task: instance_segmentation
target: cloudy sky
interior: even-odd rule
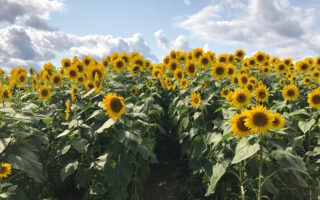
[[[135,0],[107,1],[95,0],[88,1],[80,0],[0,0],[0,67],[8,70],[19,65],[27,66],[32,65],[37,68],[46,62],[51,61],[58,66],[61,58],[66,57],[89,55],[100,58],[112,52],[133,51],[138,51],[154,62],[158,61],[171,49],[178,49],[186,51],[196,47],[200,47],[214,51],[218,54],[224,52],[232,53],[239,48],[243,48],[250,56],[259,49],[281,57],[289,56],[297,60],[307,56],[315,56],[320,55],[320,0],[314,0],[209,0]]]

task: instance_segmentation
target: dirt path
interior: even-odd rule
[[[179,169],[179,165],[180,149],[174,144],[168,144],[162,145],[160,144],[161,147],[156,149],[157,158],[159,163],[155,165],[151,166],[151,172],[144,186],[144,190],[142,196],[142,200],[174,200],[178,199],[177,195],[175,194],[178,182]]]

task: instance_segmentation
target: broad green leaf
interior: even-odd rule
[[[87,152],[87,149],[88,143],[85,139],[75,138],[77,139],[73,140],[71,144],[73,148],[77,150],[79,152],[83,154]]]
[[[196,120],[201,116],[201,112],[196,112],[193,116],[194,120]]]
[[[277,162],[282,168],[295,170],[303,173],[308,174],[306,167],[306,165],[302,158],[289,152],[280,149],[272,151],[271,155]]]
[[[184,129],[186,129],[189,123],[189,117],[188,116],[186,117],[182,120],[182,125]]]
[[[112,120],[114,119],[110,118],[95,132],[97,133],[101,133],[105,130],[111,127],[116,121],[117,120]]]
[[[59,138],[67,135],[71,132],[69,131],[71,130],[67,129],[65,130],[56,137]]]
[[[226,171],[228,166],[229,166],[230,161],[224,161],[222,162],[217,164],[213,166],[212,171],[212,175],[209,180],[210,182],[206,193],[205,196],[210,196],[208,195],[214,194],[216,186],[221,177],[225,174]]]
[[[309,116],[309,113],[304,109],[298,109],[300,110],[296,110],[288,114],[288,116],[292,117],[293,116],[298,115],[302,114],[300,115],[305,115]]]
[[[11,140],[10,138],[1,138],[0,141],[0,153],[2,153],[4,151]]]
[[[235,155],[232,161],[232,164],[235,164],[240,162],[252,156],[257,152],[259,151],[260,147],[261,146],[257,143],[251,144],[250,145],[249,140],[251,138],[246,137],[242,138],[238,144],[237,144],[235,152]]]
[[[308,132],[314,124],[315,123],[315,119],[311,119],[310,121],[300,121],[299,120],[298,125],[300,129],[304,134]]]
[[[79,161],[74,161],[76,162],[69,163],[61,169],[60,174],[61,180],[64,181],[65,179],[76,171],[79,163],[77,162]]]

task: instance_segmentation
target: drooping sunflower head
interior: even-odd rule
[[[184,68],[184,70],[187,74],[188,75],[191,77],[194,77],[196,74],[198,70],[198,69],[194,61],[190,60],[188,60]]]
[[[178,81],[180,81],[184,79],[184,74],[183,70],[179,67],[174,71],[174,78]]]
[[[248,116],[243,112],[240,113],[242,114],[235,113],[233,117],[230,122],[232,126],[231,130],[235,136],[242,137],[247,136],[251,134],[252,134],[252,132],[250,128],[245,125],[245,120],[246,120]]]
[[[50,99],[51,95],[51,90],[49,86],[44,85],[40,87],[39,90],[39,95],[40,99],[45,100],[46,100]]]
[[[54,84],[56,86],[60,86],[62,82],[62,75],[59,73],[55,73],[51,76],[51,80],[52,84]]]
[[[272,114],[273,118],[272,125],[272,129],[281,129],[283,128],[285,124],[285,120],[283,116],[281,114],[277,113],[274,113]]]
[[[318,69],[314,69],[316,70],[313,70],[311,74],[312,78],[317,79],[320,77],[320,71]]]
[[[130,89],[130,93],[132,96],[136,96],[138,92],[138,89],[134,86]]]
[[[220,95],[225,98],[226,98],[231,91],[230,88],[224,88],[220,91]]]
[[[227,69],[226,64],[222,63],[216,63],[212,66],[211,71],[211,75],[216,78],[219,79],[223,79],[227,74]]]
[[[195,108],[199,107],[201,104],[201,97],[200,93],[195,93],[195,92],[191,94],[191,97],[190,101],[191,105]]]
[[[248,117],[245,120],[245,126],[249,127],[252,131],[252,132],[256,133],[263,134],[267,132],[271,129],[272,129],[273,115],[270,113],[271,112],[264,107],[260,106],[255,106],[257,107],[251,107],[251,110],[246,110],[245,113],[246,113]]]
[[[285,100],[292,101],[297,99],[299,95],[299,88],[298,90],[297,86],[290,84],[291,85],[287,85],[283,88],[282,92],[282,96],[283,96]]]
[[[0,86],[0,92],[1,92],[0,96],[2,96],[2,99],[5,101],[7,101],[11,99],[12,97],[12,90],[8,85],[4,84]]]
[[[248,106],[250,102],[251,94],[247,89],[239,88],[241,89],[238,89],[233,92],[232,101],[232,105],[237,108],[247,107]]]
[[[94,89],[94,85],[95,87],[94,82],[95,81],[89,80],[88,79],[85,83],[86,92],[87,91],[91,91],[89,90]]]
[[[121,116],[126,112],[125,108],[125,104],[123,98],[119,96],[118,96],[114,93],[108,93],[108,94],[104,96],[103,102],[103,106],[104,110],[107,110],[106,114],[113,119],[116,120],[120,119]]]
[[[262,103],[266,102],[267,101],[269,96],[269,92],[267,88],[263,85],[259,85],[256,89],[254,93],[256,101]]]
[[[308,102],[310,106],[311,107],[316,109],[320,109],[320,90],[318,89],[319,90],[315,90],[308,94]]]
[[[11,174],[11,165],[8,163],[2,163],[0,169],[0,179],[6,178],[9,177],[7,176]]]

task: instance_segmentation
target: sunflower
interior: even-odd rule
[[[136,56],[132,59],[131,64],[140,66],[141,67],[144,69],[145,67],[145,61],[143,57],[141,56]]]
[[[293,64],[292,58],[286,58],[282,60],[285,65],[290,66],[292,64]]]
[[[240,49],[236,50],[234,54],[236,59],[238,60],[242,60],[244,58],[245,54],[244,50],[243,49]]]
[[[232,106],[233,102],[233,96],[234,92],[232,91],[231,90],[227,96],[226,95],[226,100],[229,105]]]
[[[225,98],[226,98],[231,91],[230,88],[223,88],[220,93],[221,96]]]
[[[66,108],[66,121],[70,120],[69,119],[70,113],[70,102],[68,100],[65,102]]]
[[[187,74],[188,75],[192,77],[196,77],[195,76],[198,70],[197,66],[194,64],[196,63],[190,60],[188,60],[184,68],[184,70]]]
[[[251,94],[247,89],[241,89],[243,88],[239,89],[238,89],[233,92],[232,101],[232,105],[237,108],[247,107],[248,106],[250,102]]]
[[[132,96],[136,96],[138,92],[138,89],[134,86],[130,89],[130,93]]]
[[[229,63],[233,63],[234,59],[234,55],[232,54],[228,54],[228,61]]]
[[[284,127],[285,121],[284,117],[281,114],[277,113],[273,113],[272,116],[273,116],[272,127],[274,129],[282,129]]]
[[[101,63],[104,67],[108,67],[109,65],[109,61],[107,57],[103,57],[105,58],[102,58]]]
[[[178,81],[180,81],[184,79],[184,74],[183,70],[179,67],[174,71],[174,78]]]
[[[282,62],[277,62],[275,66],[275,70],[279,73],[282,74],[287,71],[287,65],[286,65]]]
[[[239,79],[239,83],[241,83],[238,85],[244,86],[248,83],[249,79],[247,74],[242,74],[238,75]]]
[[[10,100],[12,97],[12,91],[10,87],[8,85],[4,84],[1,86],[0,85],[0,89],[3,100]]]
[[[262,134],[268,132],[271,128],[272,130],[272,123],[274,120],[273,116],[265,107],[259,106],[255,106],[257,107],[251,107],[251,110],[246,110],[245,113],[246,113],[248,117],[245,120],[245,126],[249,127],[252,131],[252,132]]]
[[[167,89],[170,90],[172,89],[172,82],[170,78],[166,77],[163,79],[165,80],[165,84]]]
[[[249,82],[245,85],[245,88],[249,90],[251,92],[255,89],[255,85]]]
[[[229,62],[229,58],[228,60],[229,55],[227,54],[222,53],[224,54],[219,54],[219,56],[217,58],[217,62],[219,63],[228,64]]]
[[[316,70],[313,70],[311,74],[312,78],[317,79],[320,77],[320,71],[318,69],[314,69]]]
[[[65,58],[61,60],[61,64],[63,69],[65,70],[69,68],[71,65],[72,64],[70,59],[69,58]]]
[[[83,63],[79,62],[77,62],[73,64],[78,70],[79,73],[84,73],[86,68],[86,67]]]
[[[82,58],[82,62],[85,66],[89,66],[90,65],[92,60],[90,56],[87,55]]]
[[[131,65],[129,69],[130,72],[135,76],[139,76],[141,74],[142,68],[141,66],[137,65]]]
[[[318,68],[320,68],[320,56],[319,56],[315,58],[315,63]]]
[[[227,74],[227,68],[225,64],[221,63],[216,63],[212,66],[211,71],[211,75],[216,78],[219,79],[220,79],[224,78]]]
[[[123,71],[126,67],[126,65],[123,59],[119,58],[118,58],[112,61],[112,69],[117,70],[115,71],[119,72]]]
[[[92,89],[94,89],[94,82],[92,80],[87,80],[85,83],[85,87],[87,92],[88,91]]]
[[[130,61],[130,57],[128,53],[124,52],[120,54],[119,57],[120,58],[124,60],[126,66],[127,65],[128,65]]]
[[[177,60],[170,60],[169,64],[168,62],[168,67],[171,72],[173,72],[179,67],[178,62]]]
[[[126,112],[125,108],[125,104],[123,98],[119,96],[118,96],[114,93],[109,93],[103,97],[103,106],[104,110],[107,110],[106,114],[113,119],[116,120],[120,119],[121,116]]]
[[[145,60],[145,68],[148,69],[152,68],[153,65],[152,64],[150,60]]]
[[[202,48],[195,48],[192,52],[192,57],[196,59],[199,59],[202,55],[204,52]]]
[[[310,106],[311,107],[316,109],[320,109],[320,90],[315,90],[311,92],[308,95],[308,102]]]
[[[95,78],[95,76],[97,73],[99,80],[104,80],[105,78],[106,70],[105,72],[105,67],[103,65],[97,64],[99,65],[90,65],[86,70],[86,75],[88,79],[93,81]]]
[[[231,77],[236,74],[236,68],[233,64],[229,64],[227,67],[227,76]]]
[[[168,55],[164,57],[162,61],[165,65],[168,65],[170,61],[170,57]]]
[[[242,114],[235,113],[233,117],[230,122],[232,126],[231,130],[235,136],[242,137],[250,135],[252,132],[250,128],[245,125],[245,120],[246,120],[248,116],[243,112],[240,113]]]
[[[66,76],[67,76],[69,80],[73,80],[76,81],[78,77],[79,73],[77,68],[74,66],[70,66],[72,67],[67,68],[66,72]]]
[[[194,91],[191,95],[191,97],[190,101],[191,105],[195,108],[199,107],[201,104],[201,97],[200,93],[196,93]]]
[[[231,82],[232,80],[232,84],[237,85],[239,84],[239,79],[237,75],[233,75],[232,78]]]
[[[150,89],[152,85],[152,81],[148,80],[145,85],[146,85],[147,88]]]
[[[185,52],[182,52],[178,55],[177,60],[180,62],[185,63],[187,59],[187,56]]]
[[[299,71],[302,73],[308,73],[306,72],[310,71],[311,67],[310,63],[305,61],[300,61],[296,62],[296,67],[298,70]]]
[[[255,77],[251,76],[250,78],[249,76],[249,82],[253,84],[255,86],[257,83],[257,79]]]
[[[248,63],[250,67],[254,67],[256,64],[256,59],[253,57],[249,59],[248,62]]]
[[[103,82],[99,80],[97,74],[96,77],[94,81],[94,91],[99,94],[101,92],[102,88],[102,84]]]
[[[205,89],[207,86],[205,82],[203,81],[200,82],[201,90],[205,90]]]
[[[269,92],[267,88],[263,85],[259,85],[256,89],[254,93],[254,94],[256,101],[262,103],[267,101],[269,96]]]
[[[180,89],[184,89],[188,88],[188,80],[186,79],[184,79],[180,81]]]
[[[292,85],[288,85],[283,88],[282,92],[282,96],[283,96],[285,100],[291,101],[297,99],[299,95],[299,88],[298,90],[297,86],[290,84]]]
[[[21,85],[25,85],[25,84],[27,80],[27,74],[26,73],[22,73],[18,75],[17,79],[19,84]]]
[[[309,77],[305,77],[303,80],[304,85],[305,84],[309,84],[311,82],[311,78]]]
[[[3,178],[7,178],[9,174],[10,176],[11,172],[11,165],[8,163],[2,163],[1,165],[0,176],[1,180]]]
[[[157,79],[159,75],[162,76],[162,70],[160,68],[156,67],[154,67],[152,71],[152,77],[156,79]]]
[[[279,57],[275,56],[273,58],[272,56],[271,62],[272,64],[276,64],[277,62],[281,61]]]
[[[172,59],[176,59],[177,57],[177,52],[175,50],[171,50],[169,54],[170,58]]]
[[[202,54],[199,59],[199,63],[202,67],[207,68],[209,65],[210,67],[211,62],[210,55],[206,53],[204,54]]]
[[[254,55],[256,62],[257,60],[257,63],[261,64],[265,62],[266,58],[266,54],[264,52],[260,51],[259,51]]]
[[[51,77],[51,82],[56,86],[60,86],[62,81],[62,75],[59,73],[54,73]]]
[[[45,86],[41,86],[39,89],[39,93],[40,99],[45,100],[46,100],[50,99],[51,95],[51,90],[49,86],[43,85]]]

